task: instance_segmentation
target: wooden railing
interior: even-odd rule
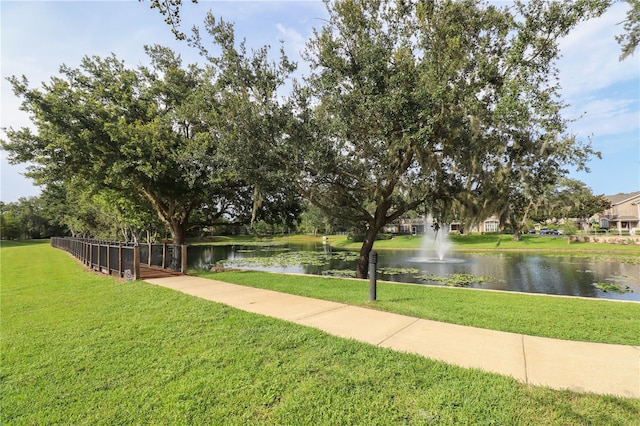
[[[106,241],[91,239],[67,238],[53,237],[51,241],[51,246],[67,251],[90,268],[108,274],[135,280],[140,278],[140,265],[170,270],[185,273],[187,262],[187,245],[154,244],[148,243],[140,244]]]

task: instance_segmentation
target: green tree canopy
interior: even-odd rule
[[[134,191],[146,197],[169,228],[178,243],[183,241],[191,210],[205,201],[207,195],[201,184],[210,179],[211,163],[202,163],[202,157],[188,162],[188,157],[199,150],[213,150],[213,145],[209,133],[191,112],[190,106],[201,100],[201,89],[208,84],[206,71],[193,66],[183,70],[178,57],[167,49],[152,47],[146,49],[152,60],[152,68],[129,69],[114,56],[105,58],[85,57],[77,70],[62,66],[60,76],[54,77],[40,89],[30,89],[26,78],[10,78],[15,93],[24,98],[22,108],[29,112],[37,134],[27,128],[6,130],[8,141],[3,141],[3,148],[10,152],[12,162],[34,162],[28,174],[41,184],[69,181],[75,178],[83,179],[94,185],[124,192]]]
[[[366,277],[369,252],[380,229],[406,212],[426,204],[434,216],[443,216],[454,200],[471,205],[492,201],[482,195],[496,190],[501,184],[497,176],[507,170],[519,170],[520,179],[533,172],[538,163],[532,159],[537,155],[559,166],[575,158],[583,159],[579,143],[565,134],[566,122],[560,114],[562,108],[555,64],[558,54],[557,41],[580,21],[604,10],[586,2],[516,2],[511,6],[498,7],[474,0],[421,2],[341,0],[327,3],[330,19],[308,44],[306,58],[313,67],[313,73],[297,93],[298,123],[291,132],[292,169],[298,174],[298,190],[315,205],[328,213],[365,225],[367,232],[360,254],[358,277]]]
[[[21,238],[24,234],[24,230],[18,217],[11,211],[5,211],[3,210],[0,214],[0,239],[5,239],[12,240]]]
[[[623,23],[624,33],[623,33],[615,38],[621,46],[622,51],[620,57],[621,61],[633,55],[640,41],[640,0],[626,0],[630,7],[627,13],[625,21]]]
[[[594,195],[589,187],[584,183],[578,180],[565,178],[560,180],[555,190],[549,193],[547,197],[548,201],[548,207],[547,216],[550,218],[576,218],[581,220],[586,225],[588,219],[598,213],[602,213],[611,207],[611,202],[602,195]]]
[[[67,230],[58,224],[53,216],[45,199],[41,196],[33,196],[31,197],[20,197],[17,202],[7,203],[0,202],[0,213],[3,219],[1,237],[10,239],[25,238],[47,238],[56,235],[63,235]]]
[[[234,124],[240,124],[238,110],[250,110],[255,99],[243,99],[239,102],[228,102],[227,82],[219,77],[234,74],[223,67],[233,64],[222,63],[204,67],[193,65],[183,67],[180,57],[166,47],[155,46],[146,48],[151,64],[131,69],[113,55],[107,58],[85,57],[77,70],[62,65],[60,73],[39,89],[30,88],[26,78],[10,78],[15,93],[23,98],[22,108],[31,114],[31,119],[37,130],[9,128],[6,132],[8,140],[2,142],[2,147],[9,152],[11,162],[32,162],[28,175],[41,184],[62,184],[66,182],[86,182],[87,191],[104,196],[120,200],[120,207],[137,204],[142,196],[170,231],[176,244],[183,244],[193,211],[198,211],[197,217],[206,224],[221,222],[247,223],[256,219],[274,219],[278,210],[297,213],[295,202],[279,195],[283,192],[264,175],[241,174],[239,164],[248,157],[259,164],[260,149],[240,152],[231,149],[238,140],[247,137],[260,138],[257,134],[247,135]],[[259,182],[261,188],[268,188],[268,197],[256,189]],[[230,55],[223,43],[221,56]],[[263,127],[269,127],[269,120],[264,120]],[[233,159],[231,155],[240,155],[242,159]],[[128,222],[139,220],[132,215]],[[262,84],[261,75],[255,85]],[[120,212],[134,211],[127,207]]]
[[[180,8],[182,4],[182,0],[149,0],[151,4],[150,8],[158,10],[160,14],[164,16],[165,23],[167,23],[171,28],[171,30],[175,37],[180,40],[184,40],[186,36],[180,29],[181,18],[180,15]],[[192,3],[197,3],[199,0],[191,0]],[[138,0],[142,2],[146,0]]]
[[[281,221],[290,226],[297,221],[301,210],[300,200],[292,185],[283,165],[289,158],[283,143],[286,137],[286,129],[292,114],[290,106],[285,102],[286,94],[282,89],[297,65],[289,61],[281,47],[278,58],[272,61],[268,45],[248,51],[245,40],[236,43],[233,25],[208,13],[205,22],[205,31],[212,42],[205,41],[198,28],[188,40],[218,72],[218,100],[222,113],[214,117],[211,126],[216,129],[219,155],[224,158],[230,171],[241,180],[252,184],[253,203],[251,221],[263,220],[271,224]],[[211,47],[219,50],[219,54],[211,54]]]

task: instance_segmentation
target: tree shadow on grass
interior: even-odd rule
[[[0,247],[5,248],[18,247],[27,246],[31,246],[41,244],[50,244],[50,239],[26,240],[8,240],[2,239],[0,242]]]

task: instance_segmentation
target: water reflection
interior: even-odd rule
[[[426,261],[417,250],[379,250],[378,270],[397,271],[392,274],[378,273],[379,280],[425,284],[433,284],[424,280],[424,275],[470,274],[476,276],[493,277],[492,281],[473,284],[469,287],[499,290],[612,299],[640,301],[640,264],[624,264],[618,260],[579,256],[553,256],[525,253],[469,254],[456,253],[443,261]],[[189,246],[188,251],[188,267],[194,269],[209,269],[220,261],[251,259],[253,264],[240,264],[241,268],[276,272],[313,274],[317,275],[338,270],[355,271],[357,254],[331,249],[329,245],[315,244],[299,245],[291,244],[284,246],[260,247],[256,246]],[[618,284],[624,288],[628,286],[631,292],[621,293],[600,290],[593,284],[602,282]],[[256,258],[271,258],[278,255],[276,265],[269,262],[255,263]],[[315,251],[315,256],[304,255]],[[281,254],[289,252],[286,257]]]

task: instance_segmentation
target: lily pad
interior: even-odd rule
[[[379,274],[392,275],[397,275],[416,274],[420,272],[420,270],[416,268],[400,268],[382,267],[377,270]]]
[[[326,270],[328,271],[323,271],[323,276],[343,277],[348,278],[355,278],[356,274],[354,270]]]
[[[260,257],[250,257],[224,260],[217,263],[220,266],[241,268],[242,267],[282,267],[302,265],[317,266],[324,266],[329,264],[331,260],[348,261],[353,261],[358,258],[357,254],[339,251],[333,252],[297,251],[287,251],[277,253],[273,255]]]
[[[443,285],[459,287],[464,287],[480,283],[497,281],[494,278],[485,276],[478,276],[470,274],[449,274],[445,276],[427,274],[416,277],[426,281],[435,282]]]
[[[611,292],[621,294],[634,292],[629,286],[619,284],[603,282],[598,283],[594,283],[593,286],[604,292]]]

